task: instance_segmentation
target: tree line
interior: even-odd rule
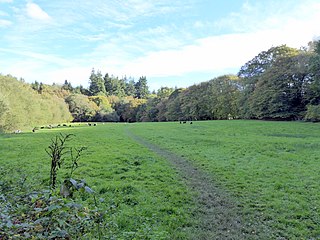
[[[51,87],[50,91],[43,89],[42,93],[40,94],[32,89],[30,85],[24,82],[23,79],[19,80],[9,75],[4,76],[0,74],[0,131],[10,131],[22,128],[57,122],[65,122],[72,121],[72,117],[68,108],[68,106],[64,100],[63,96],[65,96],[68,92],[62,92],[59,87]],[[56,93],[60,92],[60,94]]]
[[[35,124],[46,122],[69,121],[72,117],[72,121],[102,121],[119,122],[197,120],[234,119],[289,120],[297,120],[320,121],[320,41],[309,42],[308,47],[299,49],[289,47],[285,45],[274,47],[260,53],[241,67],[237,75],[224,75],[202,83],[193,85],[187,88],[175,88],[163,87],[150,93],[146,77],[142,76],[136,81],[130,77],[119,78],[107,73],[103,75],[100,71],[91,70],[88,89],[81,86],[74,87],[66,80],[62,86],[54,84],[51,86],[36,82],[28,84],[9,76],[0,76],[0,129],[13,129],[14,122],[18,122],[14,127],[24,124]],[[25,104],[39,114],[25,120],[18,115],[28,112],[18,105],[23,106]],[[21,98],[17,98],[16,92],[21,92]],[[48,107],[51,103],[54,107]]]

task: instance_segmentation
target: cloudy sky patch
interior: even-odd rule
[[[0,29],[3,36],[0,40],[0,73],[24,78],[27,82],[37,81],[48,83],[62,83],[67,79],[75,86],[80,84],[87,86],[90,73],[92,68],[98,69],[102,72],[120,76],[132,76],[137,79],[141,76],[146,76],[152,89],[162,86],[177,86],[185,87],[198,82],[209,80],[221,74],[237,73],[240,67],[260,52],[274,46],[284,44],[298,48],[306,45],[312,40],[320,36],[320,4],[318,0],[256,0],[213,1],[209,0],[158,0],[133,0],[123,1],[119,0],[67,1],[62,0],[48,1],[35,0],[31,1],[22,1],[0,0]]]
[[[31,3],[27,3],[26,7],[27,15],[32,18],[36,20],[46,20],[44,21],[50,20],[50,16],[38,5],[34,3],[30,2]]]

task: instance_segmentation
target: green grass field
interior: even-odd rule
[[[99,124],[95,127],[75,124],[73,128],[60,128],[0,136],[0,190],[9,185],[16,186],[20,184],[22,178],[24,186],[43,187],[49,184],[50,160],[45,150],[53,137],[60,133],[75,135],[69,144],[75,146],[84,146],[89,147],[80,160],[79,167],[75,172],[75,178],[84,179],[101,200],[99,207],[104,213],[100,228],[104,239],[196,239],[199,235],[204,239],[218,239],[218,235],[214,233],[215,226],[211,226],[212,234],[201,234],[202,215],[197,202],[198,189],[190,188],[187,177],[180,174],[179,167],[173,166],[170,156],[182,157],[202,173],[208,175],[228,202],[233,203],[235,213],[241,221],[241,236],[225,228],[225,239],[320,239],[320,185],[319,165],[320,161],[320,124],[297,122],[229,121],[209,121],[183,124],[177,122],[165,123]],[[164,151],[168,151],[175,155],[160,155],[131,136],[137,136]],[[75,200],[88,208],[94,209],[91,196],[77,194]],[[96,238],[96,230],[83,234],[84,239]],[[60,180],[69,171],[63,168],[57,175]]]

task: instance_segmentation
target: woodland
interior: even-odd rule
[[[134,78],[121,78],[93,69],[88,80],[88,88],[81,86],[74,87],[67,79],[62,85],[56,84],[48,85],[41,82],[26,83],[23,79],[18,79],[10,75],[0,75],[0,131],[6,132],[18,129],[38,127],[42,125],[72,122],[139,122],[182,121],[237,119],[279,120],[288,121],[296,120],[315,121],[320,121],[320,41],[311,41],[307,47],[298,49],[289,47],[285,45],[277,46],[261,52],[242,66],[236,75],[225,75],[185,88],[175,88],[163,87],[150,93],[146,76],[140,77],[136,82]]]

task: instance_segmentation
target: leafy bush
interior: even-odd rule
[[[307,112],[305,116],[305,120],[307,121],[318,122],[320,121],[320,105],[308,105],[307,108]]]
[[[28,239],[32,238],[39,239],[78,239],[84,237],[92,237],[96,236],[96,220],[101,214],[97,208],[90,209],[76,202],[75,200],[62,198],[56,195],[51,195],[50,190],[31,190],[31,185],[26,185],[22,186],[9,184],[9,181],[1,181],[0,184],[1,195],[0,196],[0,239],[11,239],[12,236],[19,239]]]
[[[46,150],[51,159],[50,184],[50,190],[40,186],[40,190],[36,190],[27,180],[26,176],[18,177],[18,181],[12,178],[10,170],[0,169],[0,194],[0,239],[9,239],[13,236],[20,239],[28,239],[32,238],[41,239],[77,239],[85,237],[91,238],[98,235],[99,240],[101,237],[101,233],[100,226],[103,219],[103,215],[98,207],[98,203],[94,195],[91,201],[93,208],[86,207],[78,203],[79,199],[86,200],[90,194],[95,193],[92,189],[88,187],[84,180],[78,181],[71,178],[73,173],[78,167],[78,162],[84,147],[78,149],[67,147],[66,144],[70,139],[72,135],[64,135],[60,134],[50,141],[52,142]],[[62,167],[64,162],[69,154],[71,162],[70,173],[66,179],[62,183],[59,195],[55,190],[57,179],[57,170]],[[76,191],[78,194],[78,198],[71,198]],[[40,181],[33,180],[33,184]]]

